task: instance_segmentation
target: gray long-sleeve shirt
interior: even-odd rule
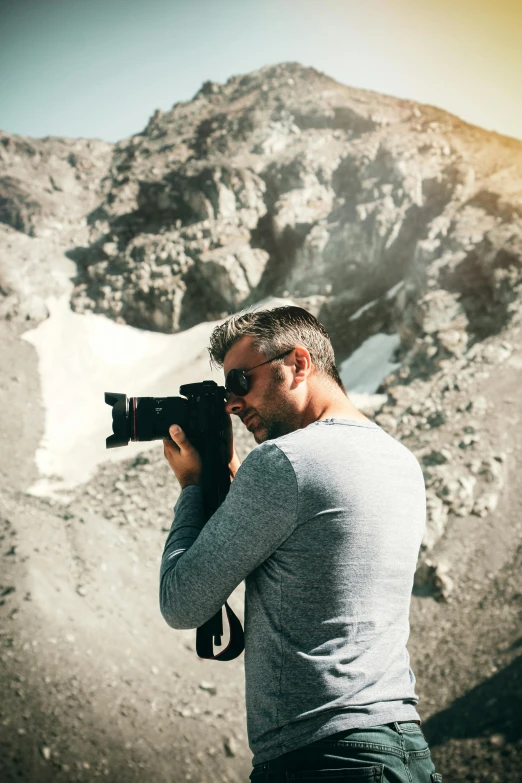
[[[420,719],[415,707],[418,701],[406,646],[409,633],[409,611],[414,574],[425,523],[425,490],[421,468],[413,454],[374,423],[328,418],[258,446],[248,455],[236,475],[227,498],[205,526],[201,490],[195,486],[184,488],[175,507],[175,518],[165,546],[160,573],[160,606],[166,622],[174,628],[196,628],[216,613],[240,581],[245,580],[245,668],[248,735],[255,765],[344,729]]]

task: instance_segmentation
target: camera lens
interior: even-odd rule
[[[124,394],[114,393],[105,393],[105,402],[112,406],[112,418],[113,434],[106,439],[106,448],[113,448],[127,445],[130,441],[148,441],[169,438],[169,426],[175,423],[186,429],[188,421],[187,400],[181,397],[167,397],[163,398],[145,397],[128,397]]]

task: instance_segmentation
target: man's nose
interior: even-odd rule
[[[241,411],[245,406],[245,402],[243,397],[237,396],[229,392],[229,395],[225,405],[225,409],[227,413],[232,414],[239,415]]]

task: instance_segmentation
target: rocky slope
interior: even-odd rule
[[[0,614],[5,620],[1,720],[8,736],[2,779],[85,780],[102,775],[114,780],[246,780],[248,773],[240,660],[223,666],[197,661],[190,634],[172,634],[156,617],[157,562],[177,489],[160,451],[132,457],[125,465],[107,465],[67,504],[37,500],[25,494],[35,475],[33,453],[43,431],[34,350],[18,338],[25,327],[46,317],[46,297],[68,291],[77,312],[97,312],[143,328],[171,332],[233,312],[269,295],[289,295],[316,313],[331,333],[339,362],[379,331],[399,334],[398,369],[380,386],[388,401],[374,413],[377,422],[417,454],[426,475],[428,520],[413,591],[410,648],[426,733],[444,780],[517,782],[520,778],[522,685],[520,666],[521,463],[522,297],[522,142],[485,132],[434,108],[345,87],[313,70],[290,63],[229,80],[224,86],[207,82],[192,101],[155,114],[144,131],[113,146],[99,141],[0,137],[0,374],[0,407],[13,413],[3,421],[0,508],[3,524]],[[253,442],[238,430],[240,449],[246,454]],[[240,611],[241,590],[232,599]]]
[[[51,295],[59,295],[71,287],[70,279],[76,268],[64,254],[81,241],[89,241],[88,214],[99,204],[101,182],[109,167],[112,145],[101,141],[79,139],[75,140],[55,138],[35,139],[12,136],[0,130],[0,317],[21,321],[37,322],[47,317],[46,298]]]
[[[170,112],[155,114],[143,132],[116,145],[108,177],[104,180],[102,204],[90,217],[94,234],[90,246],[76,249],[81,272],[72,303],[80,310],[91,309],[145,328],[171,331],[233,312],[269,294],[314,297],[341,350],[349,353],[361,339],[365,318],[347,326],[349,317],[403,280],[406,287],[393,314],[394,297],[381,305],[383,328],[404,320],[404,309],[432,289],[443,288],[448,294],[442,306],[450,323],[456,319],[451,300],[458,299],[470,332],[481,338],[501,328],[509,317],[509,303],[516,295],[521,246],[521,205],[522,143],[479,130],[437,109],[348,88],[308,68],[287,64],[229,80],[225,85],[206,83],[192,101],[176,105]],[[457,348],[447,336],[444,350]]]

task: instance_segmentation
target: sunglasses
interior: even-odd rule
[[[225,384],[225,388],[228,392],[238,396],[243,396],[247,394],[251,387],[251,382],[247,374],[261,366],[268,364],[276,360],[284,357],[291,353],[294,349],[293,347],[285,352],[248,369],[231,369],[226,376]]]

